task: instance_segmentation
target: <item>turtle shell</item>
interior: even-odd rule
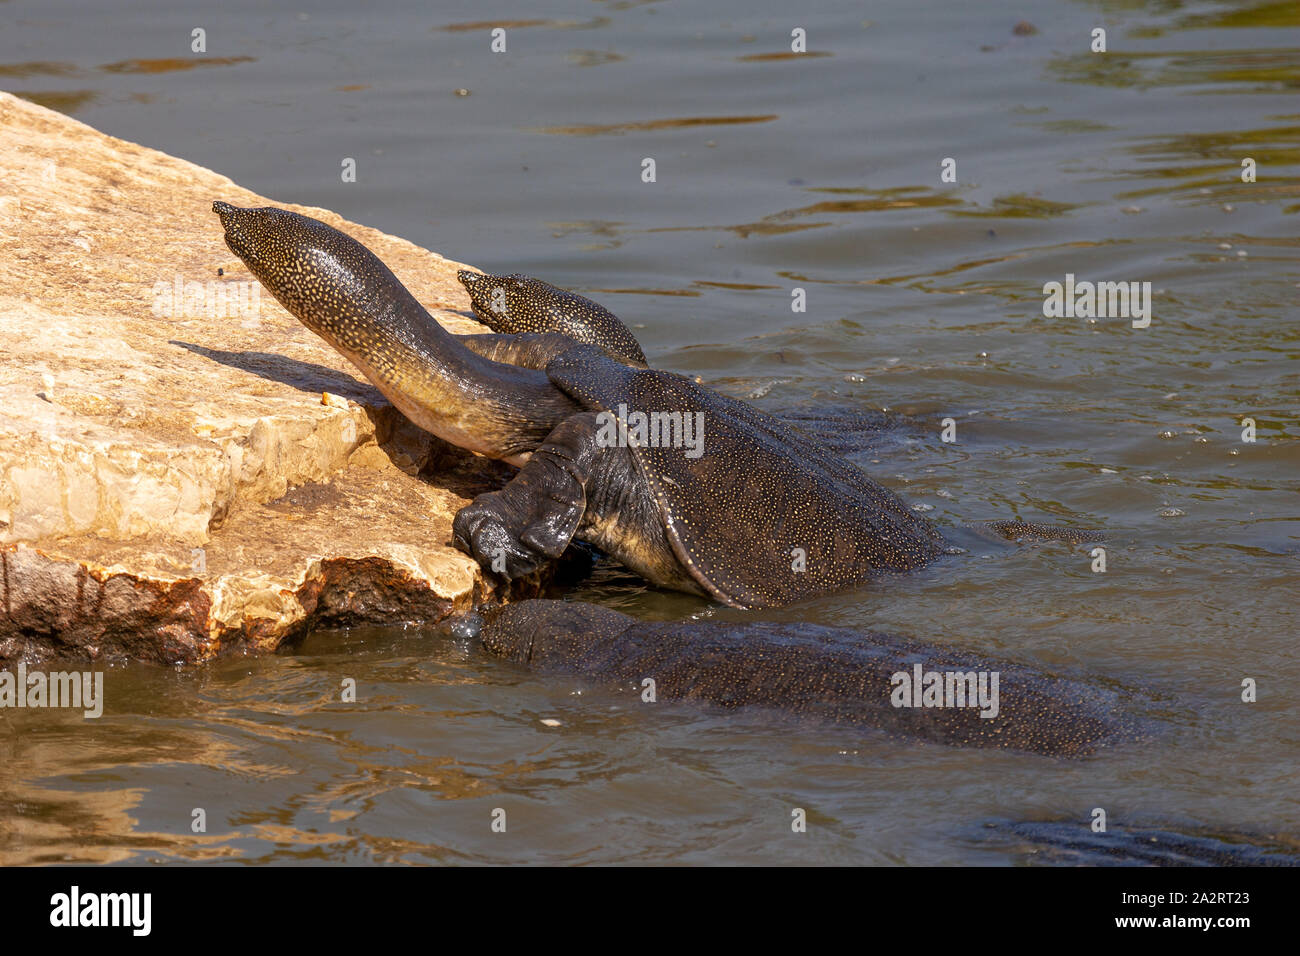
[[[747,607],[787,604],[813,595],[849,589],[879,572],[911,570],[942,554],[943,540],[935,528],[853,464],[827,451],[799,431],[743,402],[723,396],[684,377],[659,370],[630,367],[589,346],[578,346],[551,360],[545,371],[554,384],[589,409],[605,413],[606,436],[626,445],[657,502],[667,535],[680,562],[711,595],[726,603]]]

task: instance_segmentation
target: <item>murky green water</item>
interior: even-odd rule
[[[48,713],[0,713],[0,860],[84,860],[1004,863],[1029,857],[979,839],[987,819],[1084,819],[1098,806],[1116,821],[1176,821],[1290,836],[1300,835],[1297,604],[1300,588],[1300,382],[1294,305],[1300,286],[1300,7],[1293,2],[1036,2],[1009,14],[988,3],[822,2],[809,11],[778,3],[532,3],[493,55],[484,7],[303,4],[303,15],[266,13],[260,4],[137,4],[113,12],[57,0],[0,2],[0,82],[108,132],[190,158],[276,199],[320,205],[493,271],[524,271],[591,294],[633,324],[654,364],[700,376],[771,411],[817,403],[908,412],[924,426],[857,459],[944,525],[1013,516],[1107,528],[1108,572],[1092,573],[1086,551],[1048,544],[992,558],[968,554],[872,589],[763,615],[909,633],[1035,664],[1150,685],[1173,698],[1159,738],[1078,762],[933,747],[640,703],[606,688],[525,673],[418,628],[313,635],[297,653],[176,674],[137,667],[109,672],[107,714],[96,723]],[[1152,283],[1152,324],[1043,316],[1043,285],[1078,278]],[[708,611],[703,601],[645,590],[630,576],[607,572],[580,593],[643,616],[673,618]],[[207,29],[209,66],[191,69],[190,29]],[[813,56],[787,57],[793,27],[804,27]],[[1089,52],[1092,28],[1105,27],[1109,53]],[[808,810],[808,833],[791,833],[791,808]],[[958,421],[957,444],[938,440],[943,417]],[[358,182],[340,182],[342,158],[358,160]],[[1240,702],[1244,677],[1258,680],[1259,702]],[[338,701],[344,678],[358,682],[357,704]],[[206,810],[207,834],[189,832],[193,809]],[[1241,418],[1257,421],[1258,441],[1242,442]],[[956,160],[957,183],[939,181],[944,158]],[[807,290],[807,312],[791,312],[793,288]],[[643,158],[655,158],[657,182],[641,182]],[[1242,159],[1256,160],[1257,182],[1242,183]],[[493,809],[507,811],[507,833],[491,831]],[[1039,32],[1012,33],[1023,15]]]

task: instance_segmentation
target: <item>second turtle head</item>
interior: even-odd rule
[[[617,358],[644,364],[645,356],[633,335],[613,313],[591,300],[536,278],[520,274],[500,275],[461,270],[456,275],[469,294],[475,316],[495,332],[506,334],[542,333],[561,333],[579,342],[601,346]]]
[[[542,280],[520,274],[498,275],[459,270],[456,276],[469,293],[473,310],[480,320],[496,331],[508,331],[497,326],[511,326],[510,331],[541,331],[538,326],[549,307],[563,301],[570,294]]]

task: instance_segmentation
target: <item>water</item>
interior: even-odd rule
[[[0,861],[118,861],[1018,863],[1023,850],[979,839],[985,819],[1085,819],[1099,806],[1119,823],[1180,822],[1294,837],[1300,830],[1296,789],[1300,403],[1294,306],[1299,284],[1300,7],[1289,2],[1035,2],[1012,14],[966,2],[788,3],[532,3],[493,55],[482,6],[322,3],[270,14],[258,4],[131,3],[112,10],[56,0],[0,2],[0,82],[111,133],[205,164],[274,199],[324,206],[485,269],[528,272],[596,297],[634,326],[653,364],[697,375],[772,412],[816,403],[905,412],[924,424],[856,459],[943,525],[1010,516],[1108,529],[1108,572],[1092,573],[1087,551],[1052,545],[950,558],[919,574],[762,616],[891,630],[1055,668],[1148,684],[1171,696],[1159,738],[1082,761],[939,748],[672,707],[649,708],[611,689],[524,673],[422,628],[314,634],[295,652],[177,674],[136,666],[109,673],[107,713],[98,723],[46,712],[1,714]],[[1153,323],[1044,317],[1043,284],[1065,278],[1152,282]],[[646,617],[741,616],[607,570],[578,594]],[[191,69],[190,29],[206,28],[210,65]],[[816,56],[780,57],[799,26]],[[1108,54],[1088,52],[1095,26],[1107,28]],[[945,416],[958,421],[958,444],[938,440]],[[1258,703],[1239,701],[1245,677],[1259,682]],[[790,832],[794,807],[808,811],[808,833]],[[957,184],[939,181],[942,159],[956,159]],[[343,158],[357,159],[358,182],[340,182]],[[357,681],[358,703],[339,702],[343,679]],[[1241,418],[1257,421],[1258,442],[1241,442]],[[1258,162],[1258,182],[1241,182],[1242,158]],[[207,833],[190,833],[193,809],[206,810]],[[657,182],[641,182],[643,158],[656,159]],[[793,288],[806,289],[807,312],[791,311]],[[491,831],[493,809],[507,811],[507,833]],[[1039,32],[1014,35],[1020,15]]]

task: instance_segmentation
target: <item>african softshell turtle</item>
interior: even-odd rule
[[[348,358],[413,422],[454,445],[522,466],[505,488],[479,496],[454,518],[454,542],[488,569],[513,580],[560,556],[575,538],[589,543],[654,583],[744,608],[780,605],[860,585],[879,573],[920,568],[944,553],[947,543],[936,527],[855,466],[785,422],[679,375],[647,367],[640,348],[623,322],[593,302],[533,278],[460,272],[476,313],[497,334],[456,336],[444,331],[381,261],[354,239],[316,220],[278,208],[241,209],[217,202],[227,244],[286,309]],[[1015,522],[1000,522],[997,530],[1009,535],[1083,539],[1087,534]]]
[[[376,256],[351,237],[317,220],[274,207],[242,209],[216,201],[227,245],[287,310],[351,361],[409,420],[452,444],[521,467],[501,490],[480,495],[453,519],[454,542],[487,568],[513,580],[560,556],[574,539],[586,541],[656,584],[745,608],[781,605],[863,584],[877,574],[921,568],[945,552],[945,537],[893,493],[795,427],[679,375],[649,367],[633,335],[615,316],[591,301],[530,277],[459,273],[477,315],[494,333],[462,336],[447,333]],[[953,743],[1077,755],[1122,734],[1110,699],[1017,665],[929,649],[958,668],[1003,667],[1015,701],[996,728],[969,709],[909,722],[890,714],[888,676],[924,658],[927,646],[869,633],[822,627],[814,634],[684,625],[695,643],[604,609],[549,600],[491,615],[480,639],[490,652],[536,666],[617,679],[650,667],[669,677],[664,696],[701,699],[725,706],[753,703],[779,706],[844,722],[885,727]],[[988,526],[1007,537],[1090,540],[1090,533],[1013,521]]]

